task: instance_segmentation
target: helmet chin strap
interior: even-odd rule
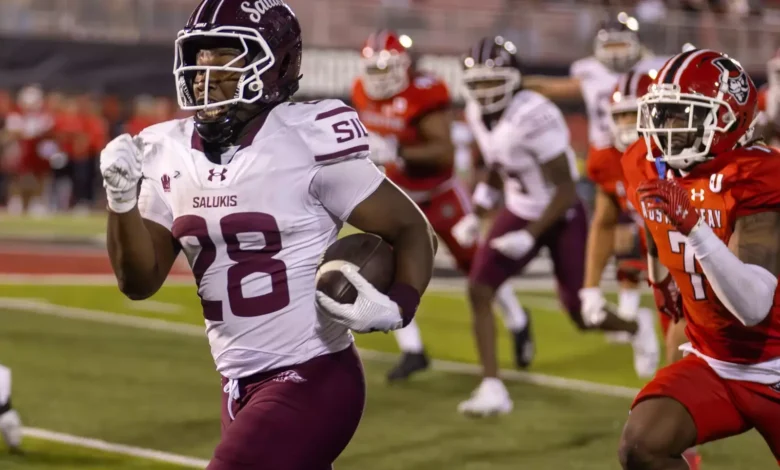
[[[254,104],[250,105],[239,103],[237,104],[229,105],[225,112],[220,115],[215,119],[204,120],[200,120],[197,113],[195,117],[195,129],[203,140],[207,143],[222,148],[234,145],[241,135],[247,124],[270,106]]]

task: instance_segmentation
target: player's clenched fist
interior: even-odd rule
[[[106,190],[109,209],[116,213],[124,213],[129,211],[137,204],[137,185],[142,176],[142,166],[143,144],[139,137],[133,138],[128,134],[122,134],[110,142],[101,153],[100,160],[100,168],[104,183],[103,184]]]
[[[639,198],[645,202],[649,208],[658,209],[665,214],[678,231],[684,235],[689,235],[699,221],[699,215],[691,203],[691,194],[674,181],[675,180],[656,180],[646,181],[637,188]]]

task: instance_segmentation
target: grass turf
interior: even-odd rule
[[[0,359],[14,369],[15,403],[30,426],[207,459],[219,437],[219,385],[205,339],[91,322],[0,310]],[[383,382],[387,364],[366,362],[369,397],[365,417],[353,442],[337,463],[336,469],[510,469],[618,469],[614,449],[627,414],[628,400],[513,383],[508,385],[515,400],[515,412],[505,417],[481,421],[468,420],[455,413],[456,404],[467,396],[478,381],[475,377],[435,372],[425,373],[408,383],[390,387]],[[576,333],[562,314],[551,309],[549,293],[520,296],[526,304],[535,304],[533,316],[539,342],[539,354],[534,371],[630,386],[641,385],[632,375],[628,347],[607,345],[601,337]],[[183,306],[178,313],[159,313],[134,309],[111,287],[37,286],[1,286],[0,296],[39,298],[55,303],[202,325],[194,289],[187,287],[165,287],[153,300]],[[464,300],[459,294],[428,294],[418,317],[430,352],[436,357],[464,361],[475,360]],[[34,440],[26,442],[27,457],[7,456],[0,451],[0,469],[41,470],[52,468],[161,469],[170,467],[150,462]],[[707,470],[775,467],[771,455],[755,432],[703,448]],[[393,335],[371,334],[358,337],[361,347],[394,352]],[[502,341],[502,364],[511,366],[508,342]]]

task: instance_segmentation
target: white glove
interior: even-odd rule
[[[507,233],[490,241],[490,247],[498,251],[507,257],[514,259],[521,259],[532,250],[536,242],[533,236],[525,230],[520,230]]]
[[[605,308],[607,303],[600,288],[599,287],[581,288],[578,293],[581,304],[581,313],[584,323],[588,326],[599,326],[606,318],[606,312]]]
[[[456,241],[463,247],[469,247],[473,245],[479,237],[480,223],[480,219],[476,214],[470,213],[463,217],[452,227],[451,232]]]
[[[370,133],[368,137],[370,153],[370,158],[376,165],[383,165],[398,159],[398,140],[393,136],[384,137],[375,133]]]
[[[354,304],[341,304],[320,291],[315,292],[318,306],[321,312],[332,320],[359,333],[366,333],[374,331],[382,331],[386,332],[396,330],[402,327],[403,321],[399,306],[387,296],[376,289],[351,265],[343,265],[340,270],[350,283],[356,288],[358,295]]]
[[[104,181],[103,185],[106,190],[109,209],[116,213],[126,213],[133,209],[137,202],[137,185],[142,176],[143,141],[139,137],[133,138],[128,134],[122,134],[110,142],[101,153],[100,160],[100,170]]]

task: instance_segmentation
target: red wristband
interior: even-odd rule
[[[419,305],[421,296],[415,288],[405,283],[395,283],[389,290],[387,294],[389,298],[395,302],[399,307],[403,322],[403,327],[407,326],[414,317]]]

